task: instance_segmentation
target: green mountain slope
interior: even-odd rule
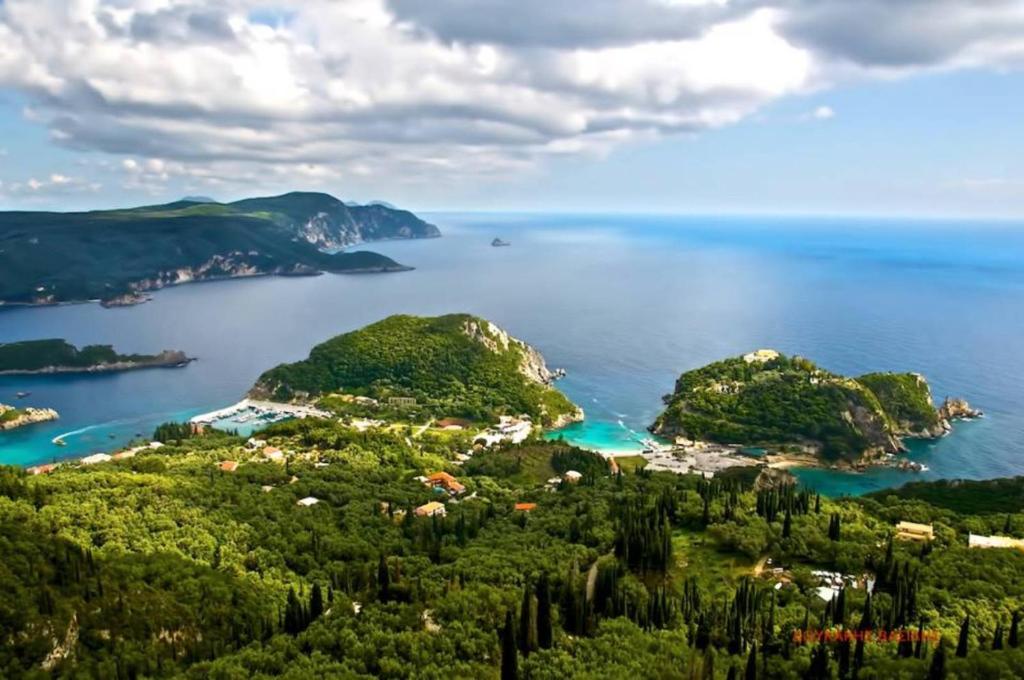
[[[549,425],[577,414],[577,408],[549,384],[552,376],[539,352],[484,320],[463,313],[432,318],[398,315],[334,338],[315,347],[307,360],[279,366],[262,374],[253,394],[286,400],[338,392],[375,398],[415,397],[418,406],[438,415],[465,417],[483,421],[502,414],[516,415],[524,413]]]
[[[875,373],[854,379],[827,372],[802,357],[787,357],[770,351],[760,356],[754,354],[723,360],[683,374],[677,381],[674,393],[666,397],[666,408],[651,428],[660,434],[739,444],[794,445],[814,450],[829,458],[853,459],[904,450],[900,436],[937,437],[950,428],[934,408],[927,380],[917,374]]]
[[[440,235],[436,227],[405,211],[378,206],[348,206],[327,194],[293,193],[275,197],[250,199],[227,204],[186,201],[128,209],[78,213],[0,212],[0,303],[50,303],[96,299],[107,300],[195,280],[265,274],[306,275],[322,272],[359,272],[398,271],[406,269],[385,256],[370,252],[327,254],[323,249],[340,248],[361,242],[394,238],[426,238]]]
[[[462,468],[445,464],[455,452],[439,441],[409,438],[398,430],[358,432],[337,422],[305,420],[277,424],[260,435],[287,455],[287,464],[269,463],[241,439],[212,431],[106,463],[63,467],[35,476],[0,465],[0,678],[494,678],[515,660],[521,678],[772,678],[1018,678],[1024,665],[1020,615],[1024,602],[1024,550],[968,548],[968,534],[1024,536],[1021,506],[998,513],[968,514],[897,496],[830,499],[786,484],[765,489],[741,480],[653,472],[611,477],[602,458],[561,444],[535,443],[483,452]],[[447,467],[467,488],[457,500],[438,493],[415,478]],[[934,541],[893,541],[897,521],[933,523]],[[547,490],[545,479],[571,468],[584,472],[584,481]],[[822,595],[823,572],[837,572],[846,588]],[[928,637],[921,646],[897,644],[895,636],[917,632],[919,624]],[[413,510],[428,503],[443,504],[447,515],[419,516]],[[831,632],[821,645],[802,636],[811,628]],[[863,646],[838,635],[867,628]]]

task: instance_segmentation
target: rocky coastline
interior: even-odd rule
[[[52,409],[27,407],[23,409],[18,409],[12,406],[0,404],[0,431],[6,431],[33,424],[55,420],[59,418],[58,412]]]
[[[0,375],[42,375],[80,373],[100,373],[115,372],[153,368],[178,368],[186,366],[197,359],[187,356],[183,351],[171,350],[164,350],[158,354],[144,360],[132,360],[100,363],[88,366],[69,366],[53,365],[35,369],[14,369],[0,371]]]

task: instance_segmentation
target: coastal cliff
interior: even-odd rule
[[[356,274],[406,271],[410,268],[372,251],[336,252],[348,246],[380,240],[440,237],[440,230],[409,212],[381,205],[351,206],[327,194],[296,192],[273,197],[247,199],[226,204],[185,200],[163,205],[79,213],[0,212],[0,305],[47,305],[97,300],[109,308],[145,302],[147,292],[188,282],[269,275],[292,276],[316,275],[323,272]]]
[[[803,357],[787,357],[773,350],[760,350],[740,357],[723,360],[681,375],[672,394],[665,396],[666,408],[650,428],[654,433],[669,437],[684,437],[732,444],[770,446],[812,454],[828,460],[860,463],[907,451],[903,438],[936,438],[949,432],[951,417],[974,417],[979,414],[961,400],[950,400],[936,410],[926,378],[916,373],[873,373],[854,378],[829,373]]]
[[[10,430],[36,423],[51,421],[59,418],[59,414],[54,409],[27,407],[29,408],[20,409],[4,404],[0,404],[0,430]]]
[[[95,373],[134,370],[148,368],[171,368],[182,367],[194,360],[183,352],[175,350],[165,350],[155,355],[119,355],[110,345],[90,345],[80,349],[61,339],[46,339],[0,344],[0,375],[56,374],[61,373]]]

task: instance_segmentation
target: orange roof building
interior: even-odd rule
[[[32,475],[47,474],[51,472],[56,468],[56,464],[44,464],[27,468],[27,472]]]
[[[446,507],[441,503],[436,501],[432,501],[416,508],[413,513],[417,516],[422,517],[440,516],[442,517],[446,515]]]
[[[226,472],[235,472],[238,467],[239,463],[236,461],[224,461],[219,464],[219,469]]]
[[[514,504],[514,510],[517,511],[529,512],[533,510],[537,507],[537,503],[524,502],[520,502]]]
[[[445,489],[451,494],[455,495],[464,493],[465,487],[453,476],[448,473],[442,471],[433,473],[426,478],[425,484],[432,487]]]

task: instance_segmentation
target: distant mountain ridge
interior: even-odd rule
[[[69,213],[41,212],[0,212],[0,304],[39,304],[99,300],[114,304],[137,303],[146,291],[192,281],[262,275],[312,275],[324,272],[349,273],[405,271],[409,268],[373,252],[324,253],[373,240],[440,237],[440,230],[410,212],[381,205],[350,206],[324,193],[294,192],[278,196],[246,199],[229,203],[205,202],[194,197],[165,204],[124,209]]]

